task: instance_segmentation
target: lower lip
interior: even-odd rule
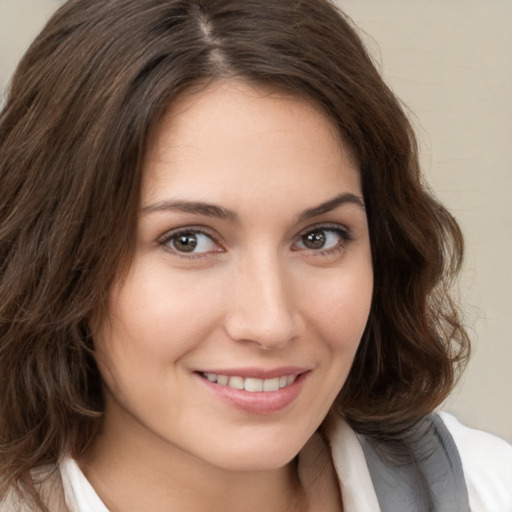
[[[295,401],[302,389],[303,383],[309,374],[308,372],[299,375],[291,385],[273,392],[251,392],[244,390],[240,390],[210,382],[205,378],[197,374],[196,377],[218,398],[229,405],[244,412],[254,414],[270,414],[278,412],[284,409]]]

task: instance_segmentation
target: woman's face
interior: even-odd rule
[[[322,422],[347,377],[369,314],[373,284],[369,235],[357,165],[327,119],[307,101],[234,81],[216,82],[198,93],[181,96],[172,106],[152,138],[145,167],[135,257],[127,274],[112,288],[106,320],[94,330],[97,358],[106,388],[105,432],[112,432],[121,446],[123,438],[164,456],[180,454],[202,464],[237,470],[278,468],[290,461]]]

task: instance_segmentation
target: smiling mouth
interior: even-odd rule
[[[299,375],[286,375],[269,379],[247,378],[240,376],[230,376],[212,373],[202,372],[201,376],[209,381],[209,382],[239,390],[244,390],[250,392],[274,392],[287,387],[294,383],[298,376]]]

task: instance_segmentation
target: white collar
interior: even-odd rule
[[[381,512],[363,451],[356,435],[349,425],[342,418],[337,418],[328,436],[334,466],[338,476],[343,500],[344,512]],[[73,459],[67,457],[59,464],[66,504],[70,512],[109,512],[77,464]]]
[[[333,422],[333,427],[327,433],[334,465],[338,478],[342,495],[344,512],[381,512],[362,447],[354,431],[342,418],[338,417]]]
[[[79,467],[75,460],[69,457],[65,457],[59,465],[64,493],[65,501],[69,512],[109,512]]]

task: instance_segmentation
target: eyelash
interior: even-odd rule
[[[320,224],[318,225],[310,226],[299,234],[298,238],[294,245],[304,240],[307,235],[317,232],[334,233],[339,237],[339,240],[334,247],[326,249],[317,249],[319,250],[309,249],[310,254],[313,257],[330,258],[334,258],[344,251],[349,243],[354,240],[352,233],[346,228],[337,224]],[[294,249],[298,251],[302,249]],[[306,247],[305,250],[309,250]]]
[[[190,260],[209,257],[217,253],[225,252],[217,236],[210,230],[197,226],[188,226],[183,228],[179,228],[168,232],[158,239],[157,243],[171,253],[181,258]],[[321,224],[310,226],[299,234],[293,245],[294,246],[303,241],[306,236],[315,232],[334,233],[339,237],[340,241],[333,247],[325,250],[321,249],[296,248],[291,250],[295,251],[306,250],[314,257],[330,258],[335,257],[344,250],[349,242],[353,241],[353,237],[349,230],[337,224]],[[170,243],[181,235],[203,235],[207,237],[220,248],[219,250],[196,253],[191,252],[187,253],[170,247]]]
[[[192,260],[191,259],[205,258],[217,253],[224,252],[224,250],[218,239],[212,231],[198,226],[188,226],[183,228],[179,228],[168,232],[158,239],[157,243],[171,253],[181,258]],[[168,245],[175,239],[181,235],[203,235],[207,237],[215,244],[221,248],[219,250],[197,253],[188,253],[176,250]]]

